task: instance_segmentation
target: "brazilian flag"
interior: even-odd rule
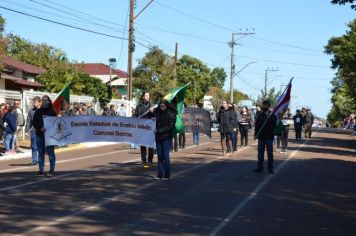
[[[184,99],[187,87],[190,83],[186,84],[186,85],[172,89],[164,98],[166,100],[170,103],[174,104],[177,110],[177,114],[176,119],[175,129],[173,133],[175,134],[184,132],[184,123],[182,117],[183,110],[184,106]]]

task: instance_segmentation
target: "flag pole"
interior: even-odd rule
[[[265,120],[262,126],[259,130],[257,134],[256,135],[257,138],[258,136],[262,130],[265,126],[267,122],[271,116],[273,113],[274,115],[274,108],[268,115],[267,119]],[[289,86],[289,85],[292,81],[294,78],[293,76],[290,80],[289,84],[288,85],[284,90],[282,94],[284,94]]]

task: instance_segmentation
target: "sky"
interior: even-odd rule
[[[256,98],[264,87],[266,70],[276,70],[267,72],[267,89],[274,87],[280,91],[294,76],[291,103],[291,110],[305,106],[310,107],[315,115],[325,118],[331,107],[331,87],[330,82],[336,71],[329,68],[331,56],[324,53],[324,47],[331,37],[344,35],[348,29],[347,24],[356,17],[356,12],[348,6],[331,5],[329,0],[300,0],[296,1],[276,0],[267,1],[263,0],[252,1],[231,0],[154,0],[135,20],[135,29],[136,49],[134,53],[134,67],[151,46],[157,46],[173,57],[175,44],[178,43],[178,57],[188,54],[201,60],[211,68],[223,67],[228,75],[224,88],[229,91],[230,81],[230,57],[231,49],[228,45],[233,33],[255,33],[247,36],[236,35],[235,58],[236,72],[241,71],[234,79],[234,88]],[[0,13],[7,21],[4,33],[14,33],[34,43],[45,43],[65,51],[70,60],[89,63],[108,63],[109,58],[117,58],[117,68],[127,71],[127,33],[129,0],[0,0],[0,6],[13,10],[101,33],[115,37],[99,35],[47,22],[0,8]],[[135,0],[135,16],[151,0]]]

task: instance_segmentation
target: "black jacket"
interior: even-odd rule
[[[152,118],[153,116],[152,112],[148,112],[151,107],[151,103],[150,102],[144,103],[140,102],[136,107],[136,113],[135,111],[134,117],[147,118]],[[146,115],[143,115],[144,113]],[[142,114],[143,116],[141,117]]]
[[[45,108],[41,107],[41,108],[37,110],[34,114],[33,120],[33,124],[32,124],[35,129],[37,135],[44,137],[44,132],[40,129],[44,127],[43,118],[46,116],[57,116],[56,112],[53,109],[49,108]]]
[[[26,121],[25,131],[26,133],[31,132],[35,132],[35,130],[33,126],[33,118],[35,113],[38,109],[35,107],[33,107],[28,113]]]
[[[226,110],[225,109],[221,107],[218,113],[217,119],[219,124],[218,131],[222,133],[231,133],[236,126],[236,115],[234,110],[230,107]]]
[[[156,109],[154,113],[156,118],[156,140],[161,140],[169,138],[172,138],[172,133],[175,127],[176,119],[176,113],[177,112],[166,109],[165,111],[161,111],[160,109]]]
[[[269,113],[267,113],[267,114],[263,112],[259,114],[259,115],[256,119],[255,127],[255,131],[254,135],[261,139],[273,139],[274,137],[274,130],[276,127],[276,120],[277,122],[275,115],[271,115],[270,118],[266,121],[267,117],[268,117]],[[267,123],[263,126],[264,122],[265,124],[265,120],[266,122]],[[260,130],[261,128],[261,132]]]

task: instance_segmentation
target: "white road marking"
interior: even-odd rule
[[[67,222],[71,220],[75,217],[83,214],[87,212],[91,212],[96,209],[100,209],[103,205],[117,201],[124,196],[128,195],[133,194],[146,189],[162,181],[153,181],[135,189],[121,193],[110,198],[107,198],[103,201],[87,206],[80,210],[77,210],[76,212],[66,216],[55,219],[50,222],[45,223],[41,223],[42,225],[29,230],[23,233],[16,235],[33,235],[33,233],[41,230],[45,230],[48,228],[59,225],[59,224]],[[220,157],[214,158],[206,162],[172,175],[173,178],[175,178],[186,173],[188,173],[201,167],[221,159],[221,155]],[[236,152],[239,152],[252,146],[248,146],[241,148]],[[206,142],[199,145],[204,145],[212,142]],[[193,153],[188,155],[189,156],[198,155]],[[197,147],[195,146],[186,147],[189,148]]]
[[[273,177],[277,175],[280,171],[287,163],[290,159],[294,157],[294,156],[300,149],[301,148],[305,146],[308,140],[305,140],[303,144],[299,146],[296,150],[292,152],[290,156],[285,160],[275,169],[275,173],[274,175],[270,175],[263,179],[249,195],[233,209],[226,218],[224,218],[220,224],[212,231],[208,234],[211,236],[214,236],[218,234],[247,204],[258,195],[259,191],[266,185],[268,184]],[[315,132],[314,132],[312,136],[314,136]]]

